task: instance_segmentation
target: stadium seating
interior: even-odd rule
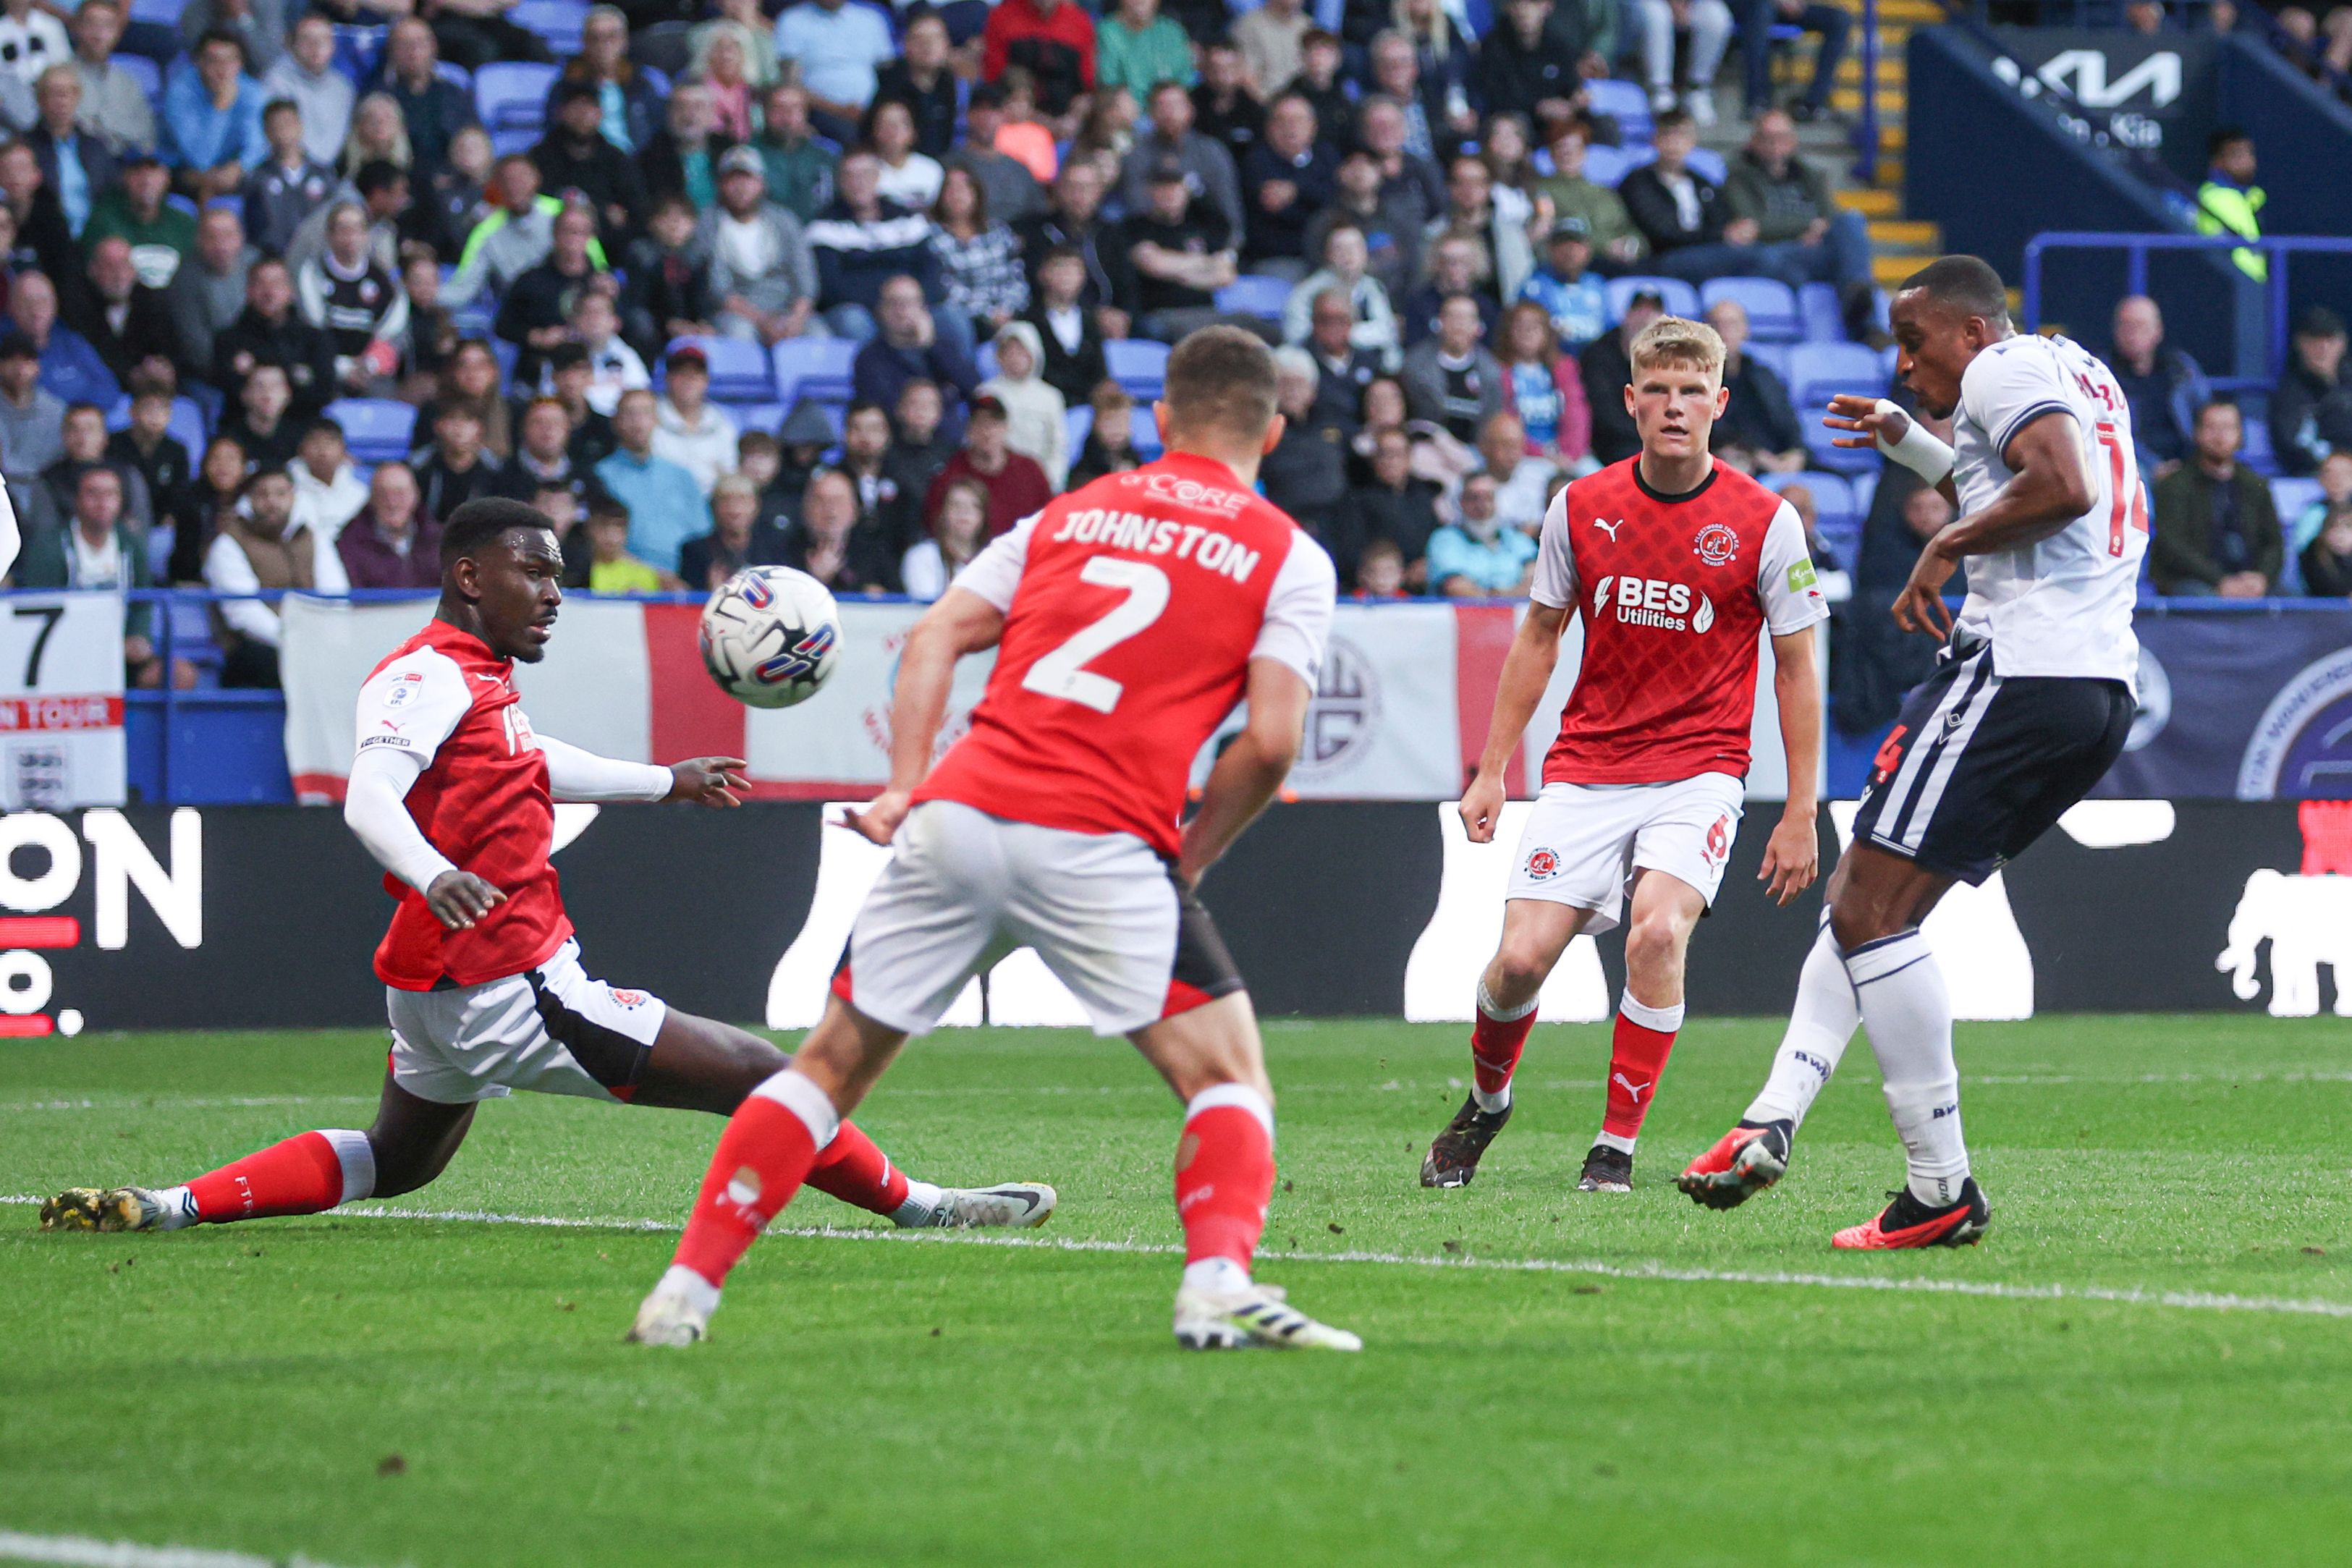
[[[152,23],[162,26],[176,27],[187,0],[131,0],[128,15],[129,21]]]
[[[473,91],[477,113],[499,153],[527,150],[538,141],[543,128],[546,98],[561,68],[555,66],[517,61],[498,61],[484,66],[474,79]]]
[[[799,338],[781,340],[771,350],[775,399],[789,408],[802,397],[845,405],[852,394],[852,371],[858,345],[847,340]]]
[[[111,57],[113,62],[136,82],[143,95],[151,100],[159,100],[162,85],[161,68],[156,62],[142,56],[119,53]]]
[[[500,385],[511,393],[520,391],[515,384],[515,372],[520,355],[520,345],[503,338],[490,337],[489,343],[499,366]]]
[[[1700,312],[1699,293],[1690,283],[1661,277],[1635,275],[1612,279],[1604,286],[1609,318],[1612,322],[1622,319],[1627,307],[1636,293],[1654,290],[1661,296],[1669,313],[1687,318],[1696,318]]]
[[[1854,487],[1845,476],[1819,470],[1810,470],[1798,473],[1758,475],[1759,482],[1778,494],[1793,486],[1803,486],[1811,494],[1814,503],[1817,528],[1841,569],[1851,570],[1857,559],[1861,531],[1867,506],[1856,497]]]
[[[560,57],[579,54],[582,47],[583,33],[589,6],[585,0],[518,0],[506,14],[506,20],[536,35]]]
[[[1651,141],[1654,123],[1646,90],[1638,82],[1605,78],[1586,83],[1591,111],[1616,121],[1623,143],[1645,144]]]
[[[1796,295],[1784,283],[1763,277],[1738,277],[1710,279],[1700,287],[1699,295],[1702,309],[1710,308],[1720,300],[1729,299],[1742,306],[1747,311],[1751,337],[1759,343],[1793,343],[1806,337]]]
[[[1108,373],[1132,397],[1144,403],[1159,398],[1163,392],[1167,362],[1171,352],[1171,346],[1148,340],[1131,339],[1106,342],[1104,346]]]
[[[1786,388],[1789,382],[1789,345],[1751,342],[1742,350],[1746,359],[1772,371]]]
[[[1282,278],[1265,275],[1244,274],[1216,292],[1213,301],[1218,310],[1229,313],[1249,315],[1270,320],[1281,319],[1292,286]]]
[[[340,399],[326,405],[325,415],[343,430],[348,451],[355,464],[373,465],[406,459],[413,446],[417,409],[409,403],[389,399]]]
[[[2266,476],[2278,476],[2279,468],[2265,410],[2251,409],[2242,399],[2241,404],[2243,436],[2240,457],[2247,466]]]
[[[700,335],[672,340],[667,349],[698,348],[704,353],[709,365],[710,381],[709,394],[713,401],[727,403],[754,403],[771,401],[775,392],[771,355],[754,341],[727,337]],[[656,385],[663,385],[666,364],[656,368]]]
[[[1791,346],[1790,352],[1791,398],[1800,413],[1809,452],[1820,465],[1843,473],[1877,467],[1879,455],[1867,448],[1851,449],[1833,445],[1834,434],[1822,425],[1819,415],[1832,395],[1846,393],[1874,397],[1884,395],[1887,383],[1887,372],[1878,352],[1860,344],[1804,342]]]
[[[1137,406],[1131,412],[1130,438],[1139,454],[1148,460],[1158,458],[1163,449],[1156,421],[1150,407]],[[1091,430],[1094,415],[1092,406],[1083,404],[1067,411],[1066,417],[1073,462]]]
[[[1603,146],[1594,146],[1587,149],[1584,175],[1593,183],[1613,189],[1632,169],[1646,160],[1638,154],[1647,149],[1633,150]]]
[[[740,432],[758,431],[772,435],[781,425],[788,412],[787,405],[772,402],[758,402],[731,406],[725,411],[734,421]]]

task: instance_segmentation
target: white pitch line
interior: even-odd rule
[[[299,1553],[288,1557],[265,1557],[236,1552],[170,1545],[156,1546],[127,1542],[109,1542],[89,1537],[34,1534],[0,1529],[0,1560],[87,1568],[332,1568]]]
[[[1631,1281],[1732,1284],[1949,1295],[2017,1301],[2074,1301],[2190,1310],[2352,1319],[2352,1301],[2249,1296],[2223,1292],[1872,1276],[1769,1270],[1733,1270],[1672,1267],[1659,1260],[1627,1266],[1590,1260],[1455,1258],[1350,1249],[1334,1253],[1263,1253],[1261,1262],[1337,1264],[1603,1277]],[[814,1239],[984,1246],[1080,1253],[1181,1256],[1181,1246],[1129,1239],[1026,1237],[920,1229],[905,1231],[823,1227],[771,1228],[766,1234]],[[488,1211],[352,1207],[333,1211],[335,1217],[507,1225],[533,1228],[676,1234],[682,1227],[677,1222],[647,1218],[536,1216]],[[0,1195],[0,1205],[37,1204],[37,1197]]]

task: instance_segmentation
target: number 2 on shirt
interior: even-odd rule
[[[1023,687],[1047,696],[1073,702],[1108,716],[1115,710],[1124,689],[1119,682],[1084,668],[1088,662],[1152,626],[1164,612],[1171,596],[1168,575],[1157,566],[1115,557],[1094,556],[1086,562],[1079,574],[1083,581],[1126,591],[1129,597],[1057,647],[1035,660],[1023,680]]]

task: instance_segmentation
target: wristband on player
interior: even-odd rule
[[[1874,406],[1878,414],[1905,413],[1909,428],[1900,442],[1890,444],[1882,434],[1877,438],[1877,447],[1883,455],[1919,474],[1930,486],[1937,484],[1952,471],[1955,459],[1953,449],[1926,428],[1916,416],[1909,414],[1891,400],[1881,398]]]

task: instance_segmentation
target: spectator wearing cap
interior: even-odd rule
[[[1720,382],[1729,394],[1724,412],[1714,423],[1710,449],[1742,472],[1797,473],[1809,466],[1801,423],[1784,384],[1770,368],[1748,358],[1743,350],[1750,334],[1748,313],[1736,299],[1720,299],[1706,311],[1706,319],[1723,340],[1726,353]]]
[[[86,287],[76,293],[69,319],[121,386],[131,386],[135,371],[167,378],[173,374],[173,357],[175,337],[170,309],[162,293],[139,282],[127,241],[110,236],[90,246]]]
[[[381,87],[391,94],[401,112],[416,167],[430,171],[445,166],[451,141],[461,129],[477,122],[469,92],[440,75],[440,47],[433,26],[418,16],[400,17],[391,27],[384,51]]]
[[[1330,149],[1318,139],[1313,110],[1305,98],[1287,94],[1275,101],[1267,114],[1264,140],[1241,159],[1240,177],[1248,195],[1247,230],[1243,253],[1253,272],[1293,278],[1304,276],[1312,262],[1305,245],[1312,219],[1330,203],[1337,191],[1337,162]]]
[[[1624,393],[1632,380],[1630,346],[1643,328],[1665,313],[1664,298],[1655,289],[1643,288],[1630,299],[1616,330],[1599,339],[1579,357],[1587,403],[1592,414],[1591,456],[1604,466],[1635,455],[1640,450],[1640,436],[1632,416],[1626,410]]]
[[[2297,476],[2312,474],[2333,451],[2352,450],[2352,389],[2344,377],[2347,330],[2342,318],[2326,306],[2314,306],[2297,319],[2291,339],[2290,361],[2285,374],[2271,399],[2270,414],[2273,450],[2284,473]]]
[[[976,399],[966,429],[962,446],[934,478],[923,503],[926,519],[937,518],[947,486],[961,479],[977,480],[988,492],[988,535],[992,538],[1013,528],[1021,519],[1044,507],[1053,497],[1053,489],[1043,468],[1034,461],[1011,450],[1008,440],[1009,423],[1006,409],[993,398]]]
[[[162,152],[183,190],[200,202],[241,190],[247,173],[268,157],[268,146],[260,120],[264,103],[260,84],[246,72],[246,46],[236,34],[216,28],[205,34],[193,51],[194,68],[174,76],[166,85],[163,98],[163,140]]]
[[[818,298],[833,333],[863,341],[876,335],[875,318],[886,284],[901,276],[916,278],[926,299],[944,298],[939,260],[930,245],[930,219],[899,206],[879,194],[880,162],[871,152],[860,151],[845,157],[840,167],[836,197],[807,229],[806,242],[814,262]],[[943,317],[938,326],[951,340],[969,331],[969,324]]]
[[[65,401],[40,384],[40,350],[21,329],[11,329],[0,336],[0,470],[9,481],[30,483],[64,453],[62,432],[67,408]]]
[[[307,218],[328,203],[340,183],[331,166],[310,158],[303,141],[300,110],[290,100],[273,100],[264,109],[263,124],[270,154],[247,178],[241,193],[245,228],[262,249],[284,253]]]
[[[688,200],[698,214],[718,201],[718,162],[728,143],[720,133],[709,93],[702,84],[689,81],[678,84],[668,99],[664,123],[637,154],[635,167],[643,188],[638,200],[681,196]]]
[[[247,243],[242,222],[233,208],[216,207],[206,211],[198,223],[194,254],[173,270],[164,289],[175,329],[181,371],[185,378],[208,380],[214,361],[214,340],[245,309],[247,275],[259,254]]]
[[[1517,298],[1539,305],[1546,312],[1560,342],[1573,353],[1601,337],[1607,328],[1606,293],[1599,278],[1588,269],[1592,253],[1589,221],[1580,214],[1571,214],[1557,220],[1547,240],[1543,261],[1521,286]]]
[[[1499,362],[1483,343],[1484,329],[1474,299],[1459,294],[1447,299],[1440,310],[1438,330],[1406,352],[1402,377],[1412,418],[1440,424],[1465,444],[1475,442],[1481,428],[1504,408],[1506,380]]]
[[[1135,320],[1139,334],[1173,343],[1192,330],[1223,319],[1214,303],[1215,291],[1232,282],[1238,273],[1232,227],[1212,203],[1193,203],[1186,168],[1171,158],[1151,172],[1148,203],[1122,225],[1122,240],[1132,279],[1129,297],[1120,302]],[[1252,319],[1239,324],[1265,332],[1264,324]]]
[[[125,28],[124,8],[115,0],[86,0],[74,13],[70,25],[73,46],[72,62],[80,77],[83,90],[79,111],[83,131],[106,141],[118,155],[133,150],[152,152],[158,141],[153,107],[142,82],[112,57]]]
[[[518,346],[519,353],[513,374],[518,384],[528,387],[538,383],[546,353],[557,343],[575,336],[571,321],[583,290],[602,274],[590,251],[596,219],[585,204],[564,207],[551,225],[551,249],[544,259],[515,279],[501,302],[492,329],[497,336]]]
[[[268,361],[286,370],[291,391],[293,415],[300,421],[318,413],[337,392],[333,344],[324,331],[304,320],[295,307],[295,292],[286,262],[268,256],[254,263],[247,272],[245,308],[228,328],[215,336],[213,362],[207,380],[231,400],[236,399],[255,364]]]
[[[1163,170],[1174,166],[1195,204],[1203,204],[1223,219],[1226,236],[1237,244],[1245,222],[1239,176],[1232,155],[1223,143],[1194,130],[1194,112],[1189,91],[1182,83],[1166,82],[1153,89],[1149,101],[1153,126],[1150,133],[1138,136],[1122,164],[1121,191],[1129,214],[1139,214],[1151,204],[1150,188]]]
[[[340,157],[356,103],[354,84],[335,65],[336,40],[333,24],[323,13],[310,12],[294,25],[286,53],[266,70],[261,84],[268,99],[293,102],[299,114],[306,154],[313,162],[331,168]]]
[[[653,441],[654,454],[688,470],[706,497],[719,476],[734,471],[740,431],[732,418],[707,401],[710,377],[707,357],[701,349],[687,345],[671,350],[665,359],[666,388],[656,406],[656,426]]]
[[[2284,562],[2284,542],[2273,496],[2265,480],[2237,461],[2243,428],[2239,408],[2226,400],[2214,400],[2198,411],[2191,456],[2156,485],[2154,526],[2148,550],[2148,573],[2160,593],[2174,596],[2217,596],[2234,600],[2268,596]]]
[[[768,89],[764,103],[764,127],[753,145],[761,158],[767,195],[806,225],[833,200],[839,153],[837,146],[814,135],[809,120],[808,91],[796,83],[781,83]]]
[[[663,571],[676,571],[685,541],[710,531],[709,507],[699,485],[687,469],[657,455],[653,447],[658,423],[655,393],[642,387],[623,393],[612,419],[617,448],[595,465],[595,476],[607,492],[627,507],[630,520],[628,542],[631,552]]]
[[[963,87],[951,67],[950,29],[938,13],[926,8],[912,13],[905,24],[902,37],[903,57],[887,64],[878,74],[876,101],[894,101],[906,105],[914,121],[916,151],[934,160],[944,160],[955,144]]]
[[[1067,114],[1075,96],[1092,91],[1097,84],[1097,26],[1091,16],[1073,0],[998,0],[984,28],[982,75],[989,82],[1000,84],[1009,66],[1021,66],[1034,81],[1038,105],[1049,117]]]
[[[875,97],[880,68],[899,55],[887,23],[877,9],[840,0],[800,0],[779,16],[774,32],[777,57],[798,64],[798,79],[808,91],[813,121],[840,142],[853,138],[856,125]]]
[[[1349,323],[1347,340],[1351,347],[1375,358],[1381,371],[1392,371],[1402,361],[1396,318],[1385,288],[1369,272],[1369,253],[1362,232],[1352,225],[1343,224],[1329,228],[1323,236],[1323,266],[1294,287],[1284,307],[1284,340],[1301,344],[1318,330],[1325,299],[1336,295],[1348,308]]]
[[[1647,253],[1647,241],[1632,218],[1617,190],[1593,183],[1584,174],[1591,133],[1590,123],[1582,119],[1566,120],[1549,145],[1555,172],[1536,182],[1531,193],[1537,199],[1551,201],[1557,225],[1572,216],[1584,220],[1594,270],[1608,277],[1637,270]]]
[[[356,590],[434,588],[440,582],[439,524],[422,511],[416,476],[404,462],[389,462],[377,466],[371,479],[369,503],[341,531],[335,544],[350,586]]]
[[[754,150],[739,146],[721,156],[719,165],[719,204],[702,214],[695,234],[695,246],[710,259],[709,294],[717,308],[715,324],[722,333],[768,345],[809,332],[818,293],[819,264],[812,254],[812,235],[788,209],[766,197],[764,162]]]
[[[885,283],[878,300],[878,330],[859,350],[852,365],[855,397],[887,409],[895,407],[907,382],[917,378],[930,381],[960,403],[973,396],[980,381],[972,358],[958,340],[939,329],[945,313],[927,308],[922,286],[911,276],[901,275]]]
[[[41,360],[40,383],[69,402],[94,402],[109,408],[121,393],[120,384],[89,340],[59,321],[58,292],[46,274],[27,271],[15,278],[10,290],[10,314],[17,328],[30,340]]]
[[[558,81],[551,96],[555,115],[529,155],[540,171],[541,189],[562,197],[576,190],[595,213],[600,229],[618,235],[636,227],[646,202],[646,187],[636,162],[601,133],[602,110],[595,87],[583,81]]]
[[[45,183],[57,193],[70,232],[79,236],[85,228],[97,195],[113,183],[116,171],[114,156],[101,140],[83,134],[76,119],[81,90],[80,78],[69,64],[58,63],[41,72],[35,88],[38,117],[26,137],[39,162]]]
[[[133,152],[122,162],[119,187],[98,198],[81,240],[86,246],[115,235],[129,241],[142,280],[155,287],[166,287],[194,246],[196,219],[167,202],[171,175],[154,156]],[[32,203],[32,228],[26,229],[25,214],[19,216],[19,235],[42,253],[46,270],[50,251],[40,243],[45,221],[53,213],[57,236],[64,237],[63,214],[44,183]],[[0,180],[5,180],[18,157],[31,163],[29,148],[21,154],[0,150]]]

